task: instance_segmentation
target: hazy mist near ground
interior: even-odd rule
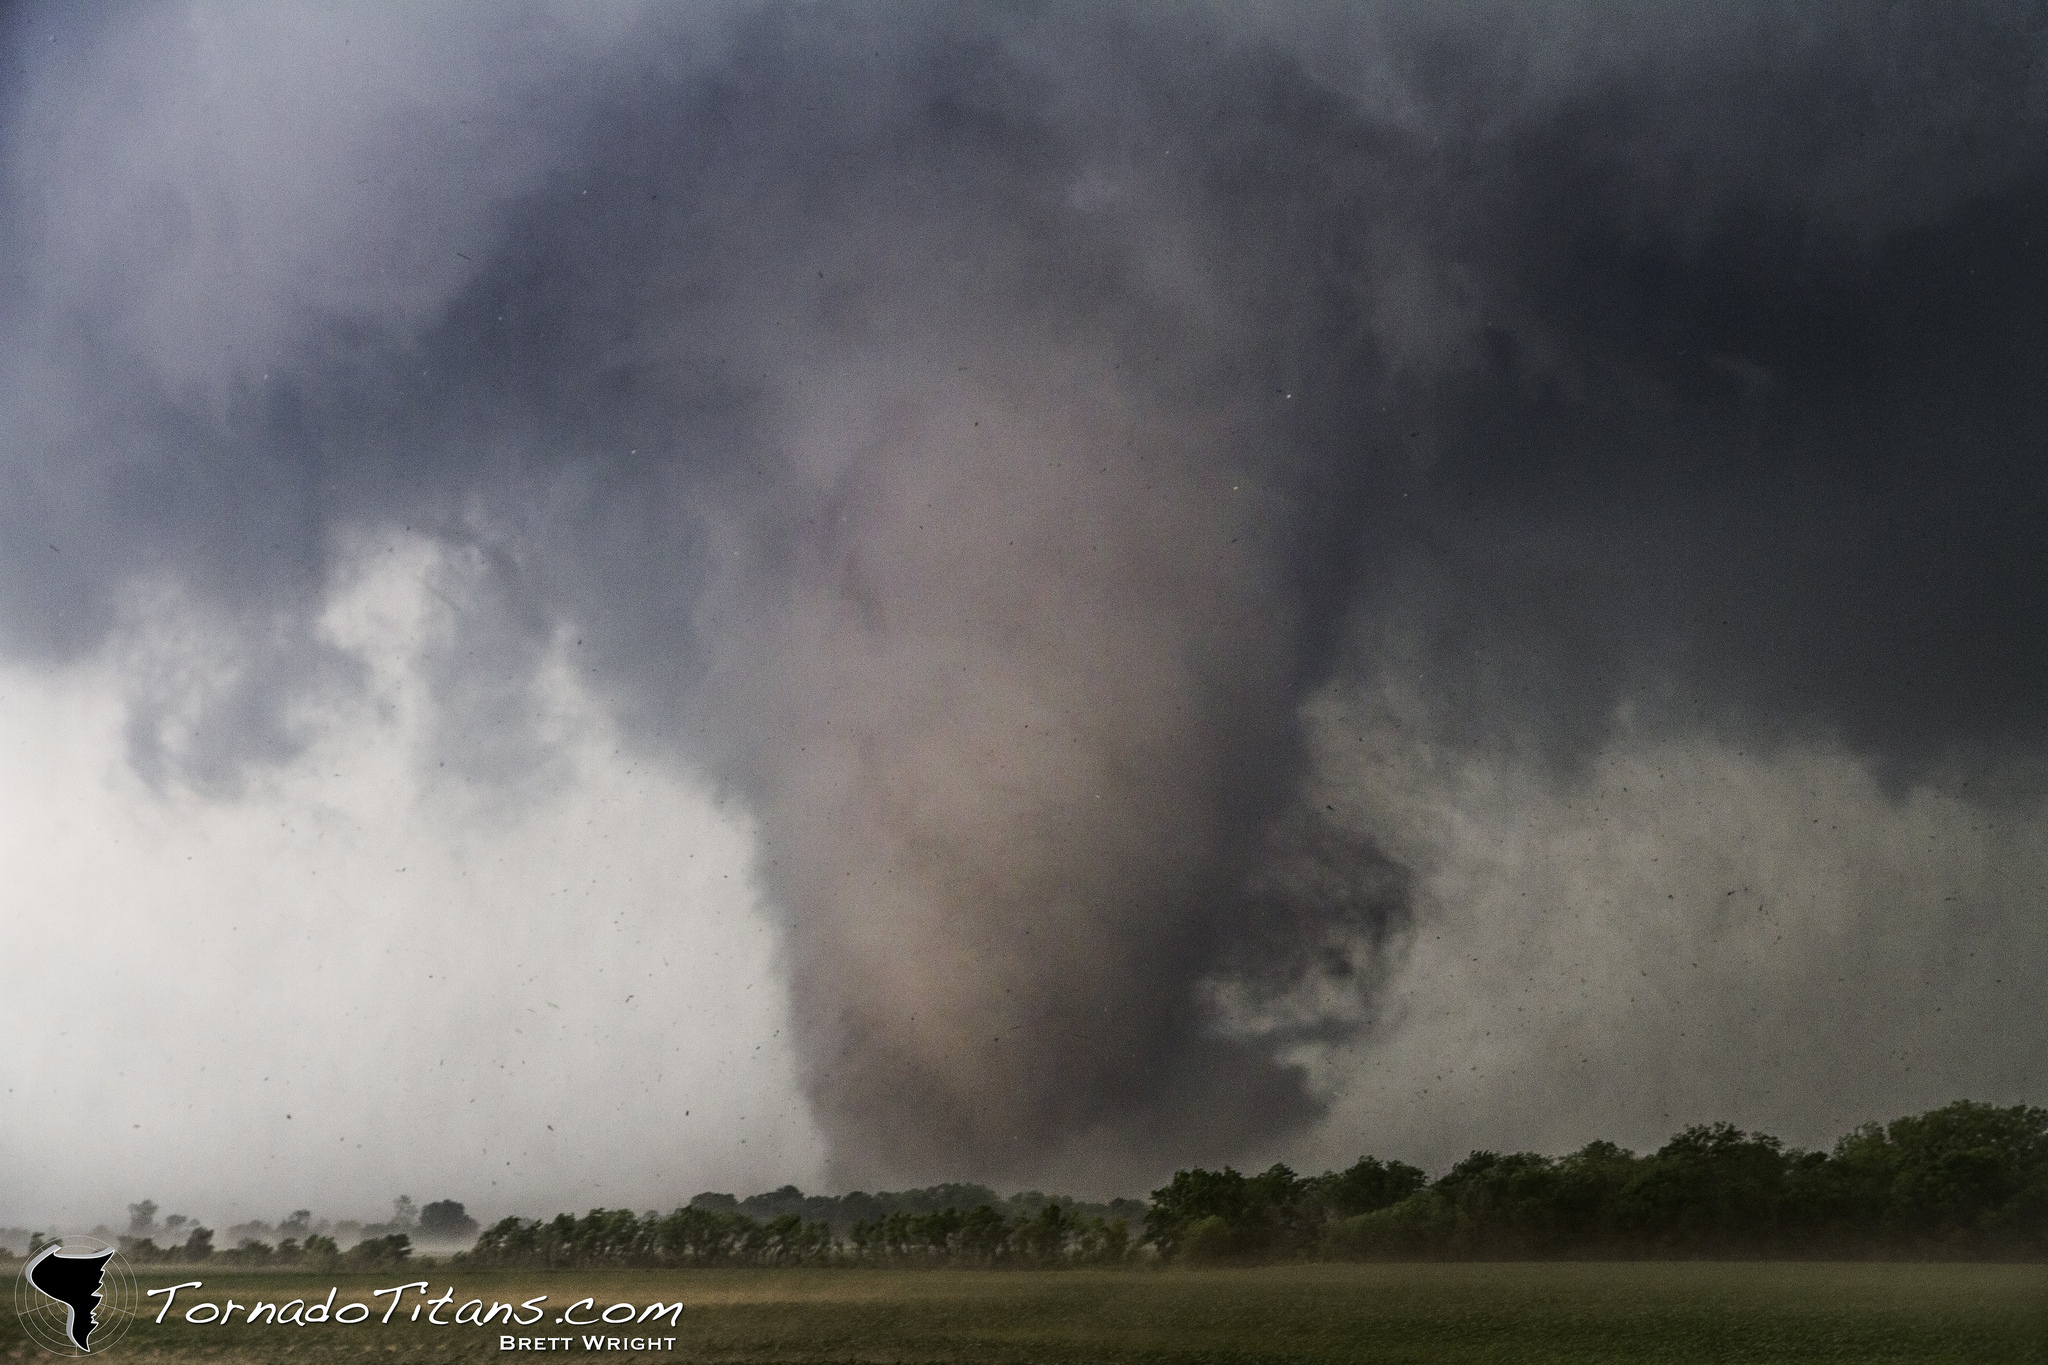
[[[370,1217],[400,1188],[460,1199],[475,1213],[679,1203],[702,1188],[895,1187],[953,1179],[1134,1195],[1184,1164],[1343,1166],[1364,1150],[1437,1168],[1475,1145],[1556,1149],[1724,1118],[1802,1143],[1955,1098],[2042,1100],[2048,984],[2048,574],[2042,566],[2048,33],[2028,5],[1710,6],[884,7],[10,8],[0,27],[0,855],[16,1044],[0,1056],[0,1218],[89,1218],[142,1197],[272,1219],[296,1203]]]

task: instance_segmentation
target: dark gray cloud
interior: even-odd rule
[[[133,678],[132,755],[152,781],[220,792],[303,743],[309,699],[355,686],[351,662],[311,632],[347,534],[405,527],[458,551],[477,589],[435,674],[445,752],[476,782],[516,783],[543,761],[519,723],[548,643],[563,638],[642,747],[701,769],[755,812],[762,886],[779,915],[807,1090],[848,1178],[1131,1174],[1268,1147],[1313,1121],[1329,1098],[1298,1061],[1303,1042],[1374,1035],[1380,994],[1430,905],[1392,799],[1316,800],[1344,740],[1301,719],[1310,699],[1400,678],[1434,757],[1377,770],[1415,788],[1505,754],[1560,792],[1619,741],[1840,750],[1899,795],[1931,782],[2002,803],[2037,803],[2048,706],[2041,363],[2048,351],[2038,226],[2048,198],[2048,47],[2030,8],[1858,7],[1303,9],[1251,17],[1151,9],[815,8],[631,14],[592,36],[565,10],[257,23],[247,15],[13,13],[1,221],[21,244],[0,286],[8,498],[0,546],[0,631],[15,657],[53,664],[126,638],[156,591],[202,603],[222,632],[209,666]],[[153,25],[210,28],[189,66],[136,67]],[[217,102],[270,100],[283,112],[269,135]]]

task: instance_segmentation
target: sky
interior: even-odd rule
[[[2020,4],[1083,6],[49,6],[0,9],[0,894],[13,1046],[0,1052],[0,1223],[114,1223],[137,1200],[211,1219],[380,1216],[394,1196],[460,1200],[480,1216],[679,1204],[700,1190],[897,1188],[946,1180],[1138,1196],[1187,1165],[1342,1167],[1366,1151],[1439,1169],[1473,1149],[1652,1148],[1683,1124],[1727,1120],[1804,1145],[1953,1099],[2048,1103],[2048,559],[2048,271],[2048,25]]]

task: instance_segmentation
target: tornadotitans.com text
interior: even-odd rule
[[[444,1326],[492,1326],[642,1327],[659,1324],[673,1328],[679,1325],[683,1303],[655,1301],[644,1304],[622,1301],[600,1307],[593,1296],[583,1296],[552,1312],[547,1294],[509,1303],[475,1297],[458,1301],[453,1287],[432,1298],[432,1283],[423,1280],[372,1290],[369,1302],[358,1299],[337,1303],[339,1287],[331,1287],[323,1298],[241,1302],[231,1297],[204,1297],[204,1281],[195,1280],[148,1291],[149,1298],[163,1298],[154,1322],[179,1321],[194,1325],[312,1326],[330,1323],[346,1325],[382,1325],[397,1321]],[[661,1338],[640,1338],[645,1348],[657,1348]],[[545,1337],[514,1339],[555,1342],[574,1339]],[[539,1345],[519,1349],[548,1349]]]

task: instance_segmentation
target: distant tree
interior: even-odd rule
[[[1129,1254],[1129,1223],[1123,1218],[1105,1218],[1099,1216],[1088,1219],[1080,1228],[1074,1250],[1075,1259],[1085,1264],[1096,1265],[1116,1265],[1125,1261]]]
[[[956,1242],[964,1259],[973,1264],[993,1264],[1003,1258],[1009,1246],[1010,1230],[1006,1220],[990,1203],[979,1203],[963,1215]]]
[[[1233,1227],[1223,1216],[1212,1214],[1194,1221],[1183,1229],[1176,1249],[1179,1258],[1191,1264],[1210,1264],[1231,1259],[1239,1250]]]
[[[256,1239],[248,1238],[240,1241],[233,1250],[221,1253],[221,1259],[230,1263],[244,1265],[264,1265],[276,1259],[276,1247]]]
[[[139,1237],[147,1237],[155,1231],[155,1216],[159,1207],[153,1200],[145,1200],[128,1206],[130,1218],[129,1235]]]
[[[277,1225],[276,1231],[281,1237],[302,1238],[311,1233],[311,1211],[307,1209],[298,1209]]]
[[[2019,1255],[2048,1255],[2048,1110],[2023,1106],[2006,1108],[1959,1100],[1941,1108],[1884,1125],[1868,1124],[1837,1142],[1830,1165],[1834,1197],[1830,1211],[1861,1238],[1881,1240],[1922,1255],[1974,1254],[1993,1249]]]
[[[1453,1249],[1494,1256],[1542,1254],[1557,1235],[1556,1212],[1560,1182],[1556,1162],[1544,1155],[1522,1152],[1504,1154],[1477,1150],[1461,1161],[1434,1185],[1434,1191],[1448,1199],[1459,1215],[1456,1222],[1465,1229],[1461,1244]]]
[[[198,1262],[208,1260],[214,1253],[212,1242],[214,1234],[211,1229],[195,1225],[183,1246],[181,1258],[188,1262]]]
[[[141,1238],[125,1236],[119,1239],[119,1246],[124,1256],[133,1264],[150,1264],[170,1259],[173,1253],[157,1246],[153,1239],[146,1237]]]
[[[1240,1218],[1248,1202],[1247,1179],[1228,1165],[1219,1173],[1198,1168],[1176,1172],[1170,1184],[1152,1192],[1152,1202],[1145,1219],[1146,1236],[1168,1259],[1177,1255],[1194,1225],[1212,1218],[1221,1220],[1219,1226],[1227,1229],[1233,1219]],[[1211,1239],[1221,1234],[1211,1232],[1204,1235]]]
[[[1105,1210],[1105,1216],[1125,1221],[1127,1225],[1142,1223],[1147,1207],[1144,1201],[1128,1198],[1115,1198],[1110,1201]]]
[[[1642,1161],[1635,1154],[1609,1141],[1595,1141],[1556,1162],[1552,1189],[1551,1234],[1559,1251],[1586,1252],[1614,1247],[1620,1235],[1620,1196],[1641,1169]]]
[[[1987,1104],[1959,1101],[1939,1109],[1892,1122],[1885,1133],[1895,1151],[1891,1217],[1899,1225],[1936,1244],[1957,1244],[2000,1223],[1999,1213],[2048,1173],[2048,1110],[2024,1107],[2000,1108]]]
[[[1028,1220],[1021,1220],[1013,1236],[1013,1243],[1024,1259],[1035,1264],[1046,1265],[1058,1264],[1066,1258],[1069,1242],[1078,1235],[1080,1221],[1059,1203],[1049,1202],[1041,1207],[1036,1216]]]
[[[1385,1163],[1369,1156],[1362,1156],[1353,1166],[1341,1172],[1324,1175],[1313,1180],[1314,1191],[1331,1214],[1340,1218],[1355,1216],[1392,1205],[1421,1189],[1428,1181],[1422,1169],[1398,1161]]]
[[[1337,1222],[1326,1233],[1322,1248],[1332,1256],[1383,1259],[1432,1259],[1461,1254],[1471,1246],[1472,1219],[1447,1194],[1432,1186],[1388,1207]]]
[[[770,1265],[791,1265],[800,1264],[807,1260],[810,1246],[807,1230],[798,1214],[786,1213],[771,1220],[762,1230],[763,1245],[761,1254],[763,1262]]]
[[[1145,1239],[1166,1259],[1197,1263],[1324,1257],[1421,1259],[1542,1256],[1921,1255],[2048,1258],[2048,1110],[1959,1104],[1854,1132],[1829,1153],[1788,1151],[1775,1138],[1720,1124],[1688,1127],[1647,1157],[1599,1140],[1563,1157],[1477,1150],[1432,1183],[1415,1167],[1365,1156],[1345,1170],[1304,1179],[1282,1164],[1257,1174],[1183,1169],[1143,1207]],[[813,1265],[1091,1265],[1123,1263],[1130,1255],[1130,1226],[1113,1213],[1136,1203],[1090,1205],[1032,1190],[1001,1200],[979,1185],[942,1185],[892,1193],[806,1196],[793,1185],[745,1199],[709,1192],[666,1214],[600,1209],[543,1220],[508,1217],[483,1232],[457,1262],[478,1269]],[[382,1237],[349,1253],[351,1265],[403,1257]],[[422,1212],[422,1228],[441,1222],[443,1201]]]
[[[467,1215],[462,1203],[450,1199],[428,1203],[419,1211],[417,1231],[422,1241],[469,1241],[477,1235],[480,1226],[475,1219]]]
[[[1205,1258],[1254,1257],[1282,1250],[1308,1249],[1320,1231],[1321,1218],[1309,1197],[1312,1184],[1278,1163],[1259,1175],[1249,1177],[1227,1166],[1219,1173],[1198,1169],[1177,1172],[1169,1186],[1153,1192],[1153,1203],[1145,1218],[1146,1236],[1170,1260],[1197,1223],[1206,1224],[1200,1242]],[[1222,1219],[1222,1232],[1206,1220]]]
[[[418,1214],[414,1202],[409,1195],[399,1195],[393,1202],[392,1207],[393,1211],[392,1226],[401,1231],[409,1230],[416,1225]]]
[[[1787,1159],[1778,1138],[1746,1133],[1727,1123],[1688,1126],[1642,1163],[1638,1173],[1620,1196],[1620,1218],[1655,1251],[1715,1254],[1761,1254],[1783,1241]]]
[[[360,1242],[341,1256],[341,1263],[344,1268],[355,1270],[392,1269],[400,1267],[413,1254],[408,1234],[396,1233]]]

